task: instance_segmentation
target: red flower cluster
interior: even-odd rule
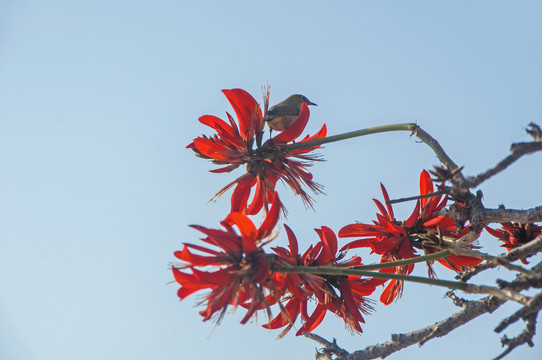
[[[221,250],[210,249],[199,245],[185,243],[182,250],[175,252],[175,256],[184,262],[181,266],[172,266],[175,279],[181,286],[178,292],[178,297],[182,300],[191,294],[204,289],[211,290],[206,297],[207,308],[199,313],[208,321],[215,313],[219,312],[217,323],[221,320],[229,305],[235,306],[249,304],[247,313],[241,322],[246,323],[262,304],[266,306],[266,296],[270,287],[270,265],[261,246],[274,237],[273,231],[279,218],[280,202],[276,194],[271,208],[260,227],[256,227],[249,218],[240,213],[230,213],[227,220],[221,223],[225,230],[209,229],[199,226],[191,226],[207,236],[202,241]],[[232,227],[237,226],[239,233]],[[181,271],[189,268],[189,272]],[[201,254],[194,253],[195,250]]]
[[[382,284],[387,280],[373,279],[362,279],[358,276],[338,276],[307,274],[287,273],[283,274],[275,273],[273,279],[277,288],[283,299],[287,299],[284,310],[268,324],[263,326],[269,329],[276,329],[286,326],[281,336],[291,329],[297,317],[300,315],[305,324],[295,334],[300,335],[304,332],[309,332],[316,328],[323,320],[327,311],[334,313],[344,320],[350,330],[357,332],[362,332],[360,323],[365,323],[362,314],[368,314],[372,309],[366,296],[372,294],[377,286]],[[272,248],[279,257],[277,262],[278,266],[323,266],[345,268],[353,266],[362,265],[361,258],[357,256],[344,260],[346,253],[342,252],[338,253],[337,239],[332,230],[324,226],[315,230],[321,240],[314,246],[310,246],[302,255],[299,254],[297,240],[291,229],[285,225],[289,242],[289,248],[278,247]],[[308,301],[314,297],[317,301],[316,307],[309,316],[308,310]]]
[[[237,118],[237,122],[230,114],[226,113],[229,123],[215,116],[206,115],[199,118],[200,122],[214,129],[217,133],[211,137],[203,136],[195,138],[188,146],[200,157],[212,160],[214,164],[226,166],[210,171],[217,173],[229,172],[237,168],[241,165],[246,165],[246,173],[224,187],[216,194],[215,198],[221,195],[236,184],[232,197],[231,212],[240,212],[251,215],[257,214],[262,208],[268,209],[269,200],[274,196],[276,182],[282,179],[308,205],[312,205],[312,199],[303,188],[304,184],[315,193],[321,192],[322,186],[313,181],[313,175],[306,169],[317,157],[307,154],[319,146],[301,150],[288,150],[285,145],[296,140],[302,133],[309,119],[309,110],[306,104],[303,104],[299,117],[292,125],[278,135],[261,144],[264,130],[264,123],[261,109],[255,99],[243,89],[222,90],[233,108]],[[314,136],[308,136],[297,143],[306,142],[327,136],[325,124]],[[249,205],[251,189],[256,186],[252,200]]]
[[[187,146],[199,156],[223,167],[211,171],[220,173],[232,171],[242,165],[246,165],[246,172],[218,192],[215,198],[235,186],[231,199],[231,211],[221,223],[222,229],[213,229],[191,225],[206,236],[202,240],[206,246],[187,243],[175,255],[182,263],[172,267],[174,277],[179,286],[178,295],[181,300],[200,291],[207,291],[201,303],[205,307],[200,313],[205,321],[213,318],[219,323],[229,307],[247,309],[241,323],[245,323],[260,310],[266,310],[270,321],[263,326],[268,329],[284,328],[280,336],[288,332],[300,317],[302,324],[296,335],[314,330],[323,320],[328,311],[342,318],[352,332],[361,332],[364,316],[372,311],[371,302],[367,297],[388,280],[361,277],[347,268],[363,265],[359,256],[346,257],[349,250],[357,248],[370,248],[372,252],[381,256],[381,263],[417,257],[417,249],[429,255],[446,247],[446,243],[462,236],[453,219],[435,214],[446,206],[448,198],[440,195],[424,197],[417,201],[414,211],[404,222],[396,220],[386,189],[381,186],[386,205],[374,199],[379,211],[373,224],[350,224],[340,230],[339,237],[353,237],[358,238],[339,249],[336,235],[330,228],[323,226],[316,231],[320,240],[301,253],[294,232],[285,225],[289,243],[288,248],[277,246],[266,252],[265,246],[276,237],[276,227],[281,210],[285,211],[274,188],[279,180],[285,183],[310,206],[313,201],[303,188],[307,187],[316,193],[321,192],[321,186],[313,181],[312,174],[306,169],[317,157],[309,154],[319,146],[310,146],[305,149],[293,149],[289,144],[299,138],[309,120],[309,110],[306,104],[302,105],[298,118],[291,126],[262,144],[264,125],[262,110],[252,96],[240,89],[222,90],[234,110],[237,120],[227,113],[228,122],[211,115],[202,116],[199,121],[217,131],[215,135],[197,137]],[[463,266],[472,266],[481,262],[479,258],[451,255],[437,260],[450,269],[460,271]],[[391,279],[382,294],[381,301],[388,305],[401,294],[404,282]],[[423,171],[420,177],[420,192],[422,196],[433,194],[433,184],[428,173]],[[413,271],[414,264],[387,268],[379,271],[407,275]],[[303,138],[298,144],[326,137],[325,125],[314,135]],[[261,213],[265,215],[259,227],[247,216]],[[270,307],[277,305],[280,312],[273,319]],[[536,228],[528,236],[540,234],[540,227]],[[430,264],[428,265],[430,276],[435,275]],[[268,92],[263,104],[268,107]]]
[[[448,199],[439,195],[428,198],[421,198],[417,202],[414,210],[406,221],[397,221],[394,216],[393,208],[388,203],[389,197],[385,187],[381,185],[386,207],[379,200],[373,199],[380,212],[373,224],[365,224],[359,223],[347,225],[340,230],[339,237],[357,237],[362,239],[353,241],[342,248],[342,250],[365,247],[371,248],[372,252],[381,255],[381,263],[417,257],[416,249],[422,250],[427,254],[433,253],[441,249],[445,245],[440,243],[443,238],[460,238],[454,220],[441,215],[434,214],[445,207]],[[481,259],[465,256],[451,255],[437,260],[443,265],[455,271],[460,271],[463,266],[473,266],[481,262]],[[385,289],[380,299],[386,306],[401,295],[403,290],[403,280],[391,280]],[[434,192],[433,184],[428,172],[424,170],[420,175],[420,195],[426,195]],[[414,264],[393,267],[379,270],[379,271],[407,275],[413,271]],[[435,276],[432,266],[428,263],[429,276]]]
[[[507,222],[508,223],[501,223],[501,229],[493,229],[489,227],[484,227],[489,233],[504,243],[501,246],[506,248],[509,251],[522,245],[526,244],[542,234],[542,227],[531,223],[524,224]],[[520,261],[525,264],[530,263],[524,258]]]
[[[242,306],[248,310],[240,323],[246,323],[257,310],[266,309],[270,315],[270,306],[280,302],[281,313],[263,327],[270,329],[286,327],[283,334],[290,330],[300,314],[304,324],[298,331],[297,336],[306,331],[311,331],[321,323],[327,311],[332,312],[343,318],[351,330],[361,332],[360,323],[364,322],[362,314],[368,314],[372,309],[365,297],[371,294],[377,286],[386,281],[377,279],[362,279],[358,276],[334,276],[307,274],[280,273],[280,266],[315,266],[346,267],[361,265],[361,258],[356,256],[343,262],[346,253],[337,253],[337,238],[331,229],[324,227],[316,230],[320,238],[319,242],[300,255],[297,240],[291,229],[285,225],[289,241],[289,250],[281,247],[272,248],[276,255],[267,255],[262,247],[274,238],[274,229],[279,218],[280,202],[276,193],[271,206],[261,226],[257,228],[248,217],[240,213],[230,213],[226,221],[221,222],[225,230],[209,229],[199,226],[192,226],[206,235],[203,241],[221,250],[216,250],[193,244],[185,244],[181,251],[175,252],[175,256],[183,261],[182,265],[172,267],[175,280],[182,286],[177,293],[181,300],[193,293],[203,290],[211,290],[205,298],[206,309],[199,313],[208,321],[216,314],[218,323],[229,306]],[[317,300],[316,307],[309,316],[308,303],[312,298]],[[237,227],[238,233],[233,227]]]

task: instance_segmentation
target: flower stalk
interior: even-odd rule
[[[448,250],[444,250],[427,255],[401,260],[375,264],[363,265],[352,267],[352,269],[367,270],[376,270],[386,268],[392,268],[397,266],[401,266],[440,259],[452,254],[452,251]]]
[[[351,268],[340,268],[320,266],[316,267],[281,267],[273,268],[272,271],[279,273],[312,274],[334,276],[361,276],[369,278],[374,278],[405,281],[445,287],[454,290],[461,290],[468,293],[477,294],[488,294],[504,300],[511,300],[524,305],[530,300],[530,297],[506,290],[502,290],[495,287],[480,285],[475,285],[462,282],[430,278],[392,273],[377,272],[362,270]]]
[[[331,136],[301,143],[290,144],[284,147],[287,149],[292,150],[307,149],[324,144],[358,137],[373,134],[384,132],[397,131],[410,131],[412,126],[416,125],[412,123],[398,123],[400,124],[395,124],[373,127],[350,132]]]
[[[272,269],[273,272],[284,273],[311,274],[339,276],[361,276],[369,278],[376,278],[390,280],[398,280],[434,285],[456,290],[466,290],[469,284],[462,282],[429,278],[407,275],[393,273],[377,272],[370,271],[351,268],[341,268],[321,266],[311,267],[299,267],[277,267]]]

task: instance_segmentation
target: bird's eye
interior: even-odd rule
[[[308,102],[308,99],[304,96],[302,96],[301,99],[303,102]]]

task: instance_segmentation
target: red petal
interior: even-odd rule
[[[432,193],[434,188],[433,187],[433,183],[431,180],[429,173],[425,170],[423,170],[420,175],[420,195],[424,195]],[[423,198],[422,200],[421,198],[422,205],[421,203],[423,209],[426,205],[428,200],[427,198]]]
[[[340,252],[342,252],[351,249],[365,247],[371,247],[371,239],[359,239],[361,240],[357,240],[350,242],[342,247],[340,250]]]
[[[216,130],[220,138],[232,145],[239,148],[243,147],[242,140],[235,135],[237,135],[230,125],[221,119],[215,116],[209,115],[204,115],[199,118],[200,122]]]
[[[345,307],[348,311],[352,317],[350,320],[354,320],[356,322],[365,322],[359,310],[357,303],[352,295],[352,290],[350,286],[350,282],[346,279],[342,279],[340,283],[340,288],[341,294],[344,300]]]
[[[253,182],[255,178],[252,174],[246,173],[237,180],[238,183],[233,192],[231,200],[231,212],[244,212],[247,206],[248,200]]]
[[[208,253],[214,255],[218,255],[220,252],[206,248],[202,246],[197,245],[188,243],[184,243],[183,245],[188,248],[190,248],[198,250],[202,252]]]
[[[395,218],[392,206],[389,204],[388,203],[390,199],[386,189],[382,183],[381,184],[381,188],[386,205],[387,211],[388,209],[387,213],[389,214],[388,218],[391,220],[394,220]]]
[[[249,215],[255,215],[262,209],[263,205],[263,200],[264,196],[265,188],[263,188],[262,181],[260,178],[257,178],[256,183],[256,187],[254,193],[253,199],[251,203],[247,208],[246,213]]]
[[[207,287],[211,286],[215,286],[228,285],[232,283],[236,277],[236,276],[232,274],[230,269],[226,268],[210,272],[200,271],[196,269],[192,269],[194,276],[199,282],[200,284],[204,284]]]
[[[485,230],[493,236],[499,239],[503,238],[505,234],[506,233],[502,230],[497,229],[493,229],[487,226],[486,225]]]
[[[309,136],[305,137],[301,142],[306,142],[322,138],[325,138],[327,134],[327,128],[325,124],[324,124],[320,130],[315,134],[314,135],[309,137]],[[316,146],[308,149],[292,150],[291,153],[294,154],[303,154],[312,151],[317,148],[321,146],[319,145]]]
[[[325,316],[326,312],[326,310],[323,305],[319,304],[318,304],[313,313],[307,320],[303,326],[297,331],[296,335],[298,336],[303,334],[303,332],[310,332],[316,328],[323,320]]]
[[[380,300],[383,304],[388,305],[396,298],[397,298],[400,293],[402,289],[402,283],[398,282],[398,280],[391,280],[382,293],[380,297]]]
[[[291,256],[297,256],[298,254],[298,243],[295,235],[291,229],[291,228],[284,224],[287,233],[289,244],[289,248]]]
[[[389,220],[393,220],[393,219],[390,215],[386,209],[380,201],[376,199],[373,199],[374,204],[375,203],[379,210],[380,214]]]
[[[219,144],[209,139],[200,137],[194,139],[194,145],[196,149],[204,155],[211,158],[218,160],[225,161],[230,161],[230,157],[227,156],[232,152],[228,148],[221,144]]]
[[[307,104],[303,103],[298,117],[287,129],[283,131],[278,135],[272,138],[274,143],[287,143],[299,137],[305,128],[309,118],[310,112]]]
[[[240,134],[244,141],[248,141],[252,139],[256,131],[260,131],[259,127],[261,122],[261,126],[263,129],[263,124],[261,111],[259,105],[253,97],[247,91],[240,89],[233,89],[229,90],[222,90],[233,108],[236,114],[239,126]]]
[[[188,296],[202,289],[190,289],[185,287],[181,287],[177,292],[178,297],[182,300]]]
[[[473,257],[460,255],[456,255],[452,254],[444,258],[449,261],[449,263],[443,259],[437,259],[441,264],[452,270],[457,272],[461,270],[463,266],[472,267],[482,262],[482,259]],[[454,266],[449,265],[450,262]]]
[[[418,220],[420,216],[420,208],[421,202],[418,200],[416,203],[416,204],[415,208],[410,216],[405,222],[405,226],[410,228],[414,226]]]
[[[217,173],[225,173],[230,172],[234,170],[240,166],[237,164],[233,164],[220,168],[211,170],[208,172]]]
[[[386,218],[379,214],[377,214],[377,218],[381,225],[387,230],[391,233],[397,236],[405,235],[406,231],[403,227],[396,225],[390,221]]]
[[[335,256],[337,252],[338,245],[337,244],[337,239],[333,231],[329,228],[323,225],[318,233],[324,246],[317,260],[318,264],[326,264],[332,260]]]
[[[264,220],[258,230],[258,239],[263,239],[269,236],[273,231],[278,221],[281,207],[281,203],[278,196],[278,193],[275,193],[272,201],[272,205],[270,210],[267,214]]]
[[[199,266],[216,265],[217,261],[216,256],[205,256],[194,254],[189,251],[186,246],[180,251],[176,251],[174,254],[176,257],[194,266]]]
[[[189,226],[203,233],[209,237],[202,240],[208,243],[212,244],[225,250],[234,251],[240,251],[240,244],[237,236],[233,235],[221,230],[215,229],[208,229],[204,227],[197,225],[191,225]]]
[[[289,324],[293,324],[299,314],[300,310],[300,300],[296,298],[293,298],[288,301],[284,307],[286,314],[282,311],[272,320],[267,324],[261,326],[267,329],[277,329]]]
[[[256,245],[258,231],[250,219],[246,216],[240,213],[236,212],[235,213],[231,213],[228,217],[238,228],[241,233],[242,244],[243,252],[248,254],[258,251],[257,244]]]

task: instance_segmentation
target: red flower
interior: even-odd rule
[[[484,227],[489,233],[504,243],[501,246],[506,248],[508,251],[525,244],[533,240],[542,234],[542,227],[531,223],[525,223],[527,224],[506,222],[507,223],[501,223],[502,229],[493,229],[489,227]],[[520,261],[525,264],[529,263],[524,257]]]
[[[211,229],[195,225],[191,226],[206,235],[203,241],[219,249],[211,249],[197,245],[185,243],[182,250],[175,252],[175,256],[184,262],[183,265],[171,267],[176,281],[181,285],[178,295],[181,300],[191,294],[204,289],[210,290],[209,294],[205,296],[206,309],[200,312],[205,321],[217,314],[217,323],[221,320],[229,305],[235,307],[249,303],[248,311],[240,323],[246,323],[255,312],[262,307],[269,308],[266,299],[269,289],[271,277],[269,264],[262,246],[274,237],[273,231],[278,220],[280,209],[280,202],[276,194],[270,210],[259,228],[255,226],[249,218],[240,213],[232,213],[228,216],[228,220],[221,223],[225,230]],[[238,233],[233,227],[237,227]]]
[[[214,129],[217,133],[211,137],[203,136],[195,138],[187,147],[192,149],[197,156],[212,160],[214,164],[226,166],[210,171],[218,173],[230,172],[242,165],[246,165],[246,173],[224,187],[216,194],[214,198],[218,197],[232,187],[236,186],[232,196],[231,211],[245,213],[251,215],[257,214],[262,208],[268,209],[268,204],[275,191],[275,186],[278,180],[285,182],[296,194],[301,196],[305,204],[312,205],[312,199],[304,190],[305,185],[315,193],[321,192],[322,186],[313,181],[312,174],[306,169],[317,157],[307,154],[319,146],[301,150],[287,150],[284,145],[297,139],[303,131],[309,119],[309,110],[306,104],[303,104],[299,117],[290,127],[266,142],[262,146],[262,141],[264,124],[260,107],[254,98],[243,89],[222,90],[236,113],[237,121],[227,112],[228,123],[215,116],[207,115],[200,117],[200,122]],[[325,124],[316,135],[304,137],[298,144],[327,136]],[[251,189],[256,186],[252,200],[249,205]]]
[[[288,300],[280,314],[263,327],[270,329],[276,329],[286,326],[281,336],[290,330],[299,314],[304,322],[303,326],[297,331],[296,335],[314,330],[323,320],[327,311],[332,312],[341,317],[352,331],[362,332],[360,323],[365,323],[362,314],[367,314],[373,309],[365,297],[371,294],[378,285],[382,284],[386,280],[374,279],[362,279],[358,276],[338,276],[288,273],[282,274],[274,273],[273,282],[278,291]],[[279,258],[277,266],[310,266],[347,267],[361,265],[361,259],[357,256],[343,262],[346,253],[337,253],[338,246],[336,237],[332,230],[324,226],[320,229],[315,229],[321,240],[314,246],[310,246],[301,256],[298,252],[298,245],[296,237],[289,227],[285,226],[289,241],[289,249],[278,247],[273,248]],[[317,304],[310,316],[308,312],[308,301],[313,298],[317,299]]]
[[[441,249],[439,233],[444,237],[459,238],[462,234],[457,234],[454,220],[441,215],[434,215],[446,206],[447,198],[440,195],[419,199],[412,214],[404,221],[397,221],[394,216],[393,207],[388,203],[389,197],[385,187],[381,186],[386,207],[379,200],[373,199],[380,212],[373,224],[366,224],[358,223],[345,226],[339,232],[339,237],[360,237],[361,239],[353,241],[344,246],[341,250],[364,247],[370,247],[373,252],[381,255],[381,263],[417,257],[416,249],[422,249],[427,255]],[[480,259],[464,256],[451,255],[438,260],[443,265],[455,271],[460,271],[463,266],[473,266],[479,263]],[[391,280],[383,292],[380,301],[387,305],[402,294],[403,288],[403,281],[397,280]],[[433,193],[434,189],[429,173],[424,170],[420,175],[420,194],[425,195]],[[379,271],[407,275],[413,271],[414,264],[394,267],[379,270]],[[429,276],[435,276],[432,266],[428,263]]]

